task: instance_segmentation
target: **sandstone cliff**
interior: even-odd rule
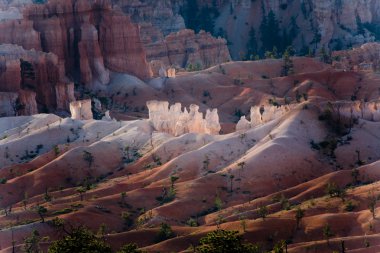
[[[334,60],[333,65],[335,68],[349,70],[366,70],[373,71],[379,70],[380,64],[380,43],[368,43],[363,45],[352,50],[346,50],[333,52],[333,58]]]
[[[149,23],[162,32],[165,36],[173,32],[176,32],[180,30],[185,28],[185,23],[183,18],[180,14],[180,8],[183,4],[182,1],[160,0],[161,1],[153,0],[113,0],[113,2],[121,8],[125,13],[130,15],[133,21],[137,23]]]
[[[19,46],[6,44],[0,45],[0,91],[18,95],[13,103],[13,111],[7,110],[6,115],[28,115],[37,113],[40,111],[49,112],[59,110],[69,110],[68,103],[75,100],[74,95],[74,85],[67,82],[65,77],[61,74],[64,72],[64,66],[60,65],[59,61],[57,56],[51,53],[45,53],[33,50],[26,50]],[[6,101],[14,101],[6,99]],[[10,108],[8,105],[6,108]]]
[[[145,46],[147,53],[147,58],[151,61],[156,60],[160,61],[167,66],[175,66],[181,68],[187,67],[197,69],[199,70],[205,68],[224,62],[230,61],[231,60],[227,45],[226,40],[219,38],[215,38],[210,34],[202,31],[196,35],[193,30],[186,29],[169,35],[164,40],[153,43],[147,44]]]
[[[54,0],[47,4],[27,6],[24,12],[24,20],[20,21],[9,20],[0,23],[1,30],[5,32],[0,35],[0,43],[10,43],[20,45],[27,49],[34,49],[53,53],[58,56],[59,62],[65,65],[67,75],[84,84],[90,85],[97,84],[107,84],[109,80],[108,70],[133,74],[143,79],[150,77],[150,68],[146,61],[145,53],[140,41],[138,25],[132,24],[129,18],[119,11],[113,10],[109,1],[95,1],[71,0],[63,2]]]
[[[349,120],[353,121],[359,119],[376,122],[380,122],[380,100],[368,102],[356,101],[340,101],[329,103],[325,103],[320,106],[325,111],[331,111],[332,115],[344,123]]]

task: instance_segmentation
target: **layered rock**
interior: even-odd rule
[[[287,113],[291,110],[297,106],[295,105],[290,104],[292,105],[288,105],[278,106],[280,107],[270,105],[256,106],[251,107],[250,114],[250,121],[247,120],[245,116],[242,116],[236,126],[236,131],[245,131],[263,124],[279,118],[286,114]]]
[[[234,59],[241,59],[241,55],[247,54],[247,44],[249,40],[249,33],[252,26],[255,30],[259,48],[262,47],[260,37],[260,28],[263,18],[263,14],[267,15],[272,10],[279,22],[281,34],[284,30],[289,34],[292,41],[293,46],[297,51],[301,51],[305,46],[318,51],[323,45],[332,49],[348,47],[373,41],[374,37],[364,24],[372,24],[376,25],[380,19],[380,2],[377,0],[360,0],[356,1],[350,0],[295,0],[291,1],[283,0],[250,1],[244,0],[232,1],[222,0],[220,5],[217,5],[220,14],[215,21],[216,26],[215,31],[226,35],[231,43],[231,53]]]
[[[337,51],[333,52],[333,59],[335,59],[333,66],[338,69],[351,70],[378,70],[380,67],[380,43],[368,43],[359,47],[349,50]]]
[[[89,99],[87,100],[83,100],[72,102],[70,104],[71,119],[82,120],[89,120],[93,119],[93,114],[91,108],[91,100]]]
[[[380,100],[368,102],[354,101],[355,102],[347,101],[342,101],[324,104],[321,107],[323,111],[330,111],[334,116],[340,120],[348,120],[361,119],[369,121],[380,122]]]
[[[160,30],[164,35],[167,35],[185,28],[185,23],[183,18],[180,14],[180,6],[182,5],[182,1],[154,0],[113,0],[114,3],[121,7],[123,11],[131,16],[134,22],[141,23],[149,23]]]
[[[182,112],[182,107],[180,103],[177,103],[169,107],[169,102],[159,101],[148,101],[147,106],[149,110],[149,119],[156,131],[165,132],[177,136],[187,133],[203,133],[215,135],[218,134],[221,129],[217,109],[207,110],[205,118],[203,117],[203,113],[199,112],[199,106],[195,105],[190,105],[189,112],[186,107]]]
[[[193,30],[185,29],[167,36],[165,40],[145,45],[148,61],[157,60],[168,66],[173,66],[181,68],[188,67],[196,69],[201,69],[232,60],[227,47],[227,43],[225,39],[212,37],[210,33],[202,31],[197,34],[195,34]]]
[[[14,116],[16,114],[16,110],[15,107],[17,102],[18,96],[18,94],[17,93],[7,92],[0,92],[0,117]]]
[[[66,82],[65,78],[62,74],[64,71],[64,66],[60,65],[57,56],[51,53],[45,53],[33,50],[26,50],[19,46],[4,44],[0,46],[0,92],[9,92],[17,94],[17,104],[14,113],[21,115],[28,115],[38,113],[38,111],[52,112],[58,110],[69,110],[68,104],[75,100],[74,95],[74,85]]]
[[[27,6],[24,12],[24,20],[20,21],[11,20],[0,23],[0,29],[5,32],[0,35],[0,43],[10,43],[20,45],[27,49],[34,49],[53,53],[58,56],[59,62],[65,65],[67,75],[75,78],[82,83],[90,85],[97,84],[108,84],[110,75],[106,69],[117,72],[124,72],[132,74],[144,79],[151,76],[150,68],[146,61],[145,53],[139,37],[139,29],[137,25],[132,24],[131,20],[120,11],[113,10],[109,1],[95,1],[74,0],[64,1],[53,0],[46,4]]]

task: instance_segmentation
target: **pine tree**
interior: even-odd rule
[[[279,23],[274,12],[271,10],[266,17],[264,14],[263,17],[260,27],[261,39],[263,46],[262,44],[262,48],[263,52],[271,50],[275,47],[281,45],[281,37],[279,34],[280,30]]]
[[[363,24],[361,19],[359,15],[356,15],[357,30],[358,34],[360,34],[364,35],[365,33],[364,25]]]
[[[288,47],[284,53],[283,55],[283,59],[284,63],[283,62],[282,76],[286,76],[294,74],[294,66],[292,58],[291,60],[292,50],[293,52],[292,47]]]
[[[255,55],[257,55],[258,51],[258,46],[257,42],[256,33],[255,29],[252,26],[249,33],[249,40],[247,44],[247,58],[251,60],[252,60]]]

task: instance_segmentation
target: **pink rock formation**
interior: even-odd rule
[[[74,95],[74,86],[65,82],[65,78],[62,74],[64,67],[60,65],[57,56],[51,53],[45,53],[33,50],[26,50],[19,46],[4,44],[0,46],[0,91],[5,92],[18,93],[16,113],[22,115],[28,115],[38,113],[38,107],[43,111],[68,110],[68,103],[75,100]]]
[[[162,62],[165,66],[188,67],[191,65],[196,68],[206,68],[224,62],[230,61],[231,59],[227,46],[226,40],[219,38],[214,38],[210,34],[202,31],[196,35],[193,30],[186,29],[169,35],[164,40],[148,44],[145,45],[148,60],[157,60]]]
[[[349,50],[337,51],[333,52],[333,59],[335,59],[333,66],[338,69],[353,70],[351,69],[360,70],[378,70],[380,67],[380,43],[368,43],[359,47]]]
[[[341,101],[329,103],[322,104],[322,111],[329,110],[332,112],[334,116],[346,120],[350,119],[352,120],[357,119],[361,119],[369,121],[380,122],[380,100],[375,101],[367,102],[356,101],[352,102],[348,101]]]
[[[147,106],[149,110],[149,118],[155,130],[168,133],[177,136],[187,133],[203,133],[215,135],[219,134],[221,127],[219,123],[219,118],[217,109],[207,110],[205,118],[203,118],[203,113],[199,112],[199,106],[195,105],[190,105],[190,109],[189,112],[186,108],[182,112],[182,107],[180,103],[177,103],[169,107],[169,102],[163,101],[148,101]]]
[[[129,18],[118,11],[113,10],[109,1],[93,1],[75,0],[63,1],[53,0],[46,4],[32,5],[25,8],[24,15],[25,20],[19,21],[12,20],[0,23],[0,29],[5,32],[0,35],[0,43],[10,43],[20,45],[27,49],[34,49],[53,53],[58,56],[59,63],[66,67],[66,73],[70,76],[79,76],[82,83],[90,85],[95,83],[106,84],[110,81],[107,68],[112,71],[129,73],[144,79],[151,76],[150,68],[145,59],[145,53],[139,37],[139,27],[131,22]]]
[[[89,98],[88,100],[84,100],[72,102],[70,104],[71,119],[84,120],[89,120],[93,119],[93,115],[91,109],[91,101]]]

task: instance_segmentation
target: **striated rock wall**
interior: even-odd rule
[[[355,101],[353,102],[349,101],[343,101],[328,103],[322,105],[322,109],[331,111],[336,118],[337,116],[340,120],[355,119],[361,119],[370,121],[379,122],[380,120],[380,100],[375,101],[367,102]]]
[[[10,92],[18,94],[16,110],[16,114],[21,115],[28,115],[38,113],[39,111],[50,112],[57,110],[69,110],[68,104],[75,100],[74,95],[74,85],[66,82],[65,78],[62,74],[64,71],[64,66],[60,65],[59,61],[57,56],[51,53],[45,53],[33,50],[26,50],[19,46],[15,45],[4,44],[0,46],[0,92]]]
[[[272,10],[279,22],[280,29],[280,33],[287,32],[293,42],[294,48],[298,51],[302,50],[305,46],[319,50],[323,45],[332,49],[343,47],[344,48],[369,42],[374,41],[374,37],[371,32],[366,29],[361,30],[362,24],[369,23],[379,24],[380,16],[380,1],[376,0],[277,0],[254,1],[240,0],[233,1],[223,0],[218,7],[220,14],[215,21],[215,32],[221,31],[226,34],[231,44],[230,48],[233,59],[238,59],[247,52],[247,44],[249,40],[249,34],[251,27],[255,28],[257,41],[261,48],[261,41],[260,26],[263,19],[263,14],[267,15]],[[231,12],[231,2],[233,3]]]
[[[88,100],[84,100],[72,102],[70,104],[71,119],[84,120],[89,120],[93,119],[93,116],[91,108],[91,101],[89,98]]]
[[[112,2],[120,7],[125,13],[129,14],[134,22],[139,23],[149,23],[157,29],[159,29],[165,36],[173,32],[176,32],[180,30],[185,28],[185,23],[183,18],[180,14],[180,7],[183,5],[182,0],[179,1],[167,0],[112,0]]]
[[[201,69],[216,65],[220,63],[226,62],[231,60],[231,58],[227,47],[227,43],[225,39],[212,37],[212,34],[202,31],[196,35],[193,30],[185,29],[167,36],[164,40],[153,43],[147,44],[145,46],[147,54],[147,59],[150,61],[156,60],[160,61],[167,66],[173,66],[181,68],[192,66],[197,69]]]
[[[169,102],[159,101],[148,101],[147,106],[149,110],[149,118],[155,130],[168,133],[177,136],[187,133],[203,133],[215,135],[219,133],[221,129],[217,109],[207,110],[205,118],[203,117],[203,113],[199,112],[199,106],[195,105],[190,105],[189,112],[186,107],[182,112],[182,107],[180,103],[177,103],[169,107]]]
[[[151,73],[139,35],[139,27],[131,22],[130,18],[126,16],[120,11],[113,10],[110,2],[106,0],[70,0],[66,1],[52,0],[46,4],[28,5],[23,12],[24,20],[9,20],[0,23],[0,29],[5,32],[0,34],[0,43],[8,43],[20,45],[27,49],[34,49],[53,53],[57,56],[60,63],[66,67],[66,74],[80,82],[88,85],[99,84],[103,85],[109,83],[109,74],[107,69],[117,72],[124,72],[132,74],[144,79],[150,77]]]
[[[7,92],[0,92],[0,117],[2,117],[15,116],[16,112],[15,113],[15,108],[16,102],[18,98],[18,94],[17,93]]]
[[[270,105],[266,105],[264,106],[255,106],[251,107],[250,113],[250,117],[251,121],[248,121],[245,116],[242,116],[236,126],[236,131],[245,131],[260,125],[271,121],[281,117],[291,110],[297,106],[295,105],[284,105],[279,107]]]
[[[335,51],[332,56],[335,61],[333,62],[333,66],[338,69],[353,70],[379,70],[380,66],[380,43],[368,43],[356,48],[351,50]]]

